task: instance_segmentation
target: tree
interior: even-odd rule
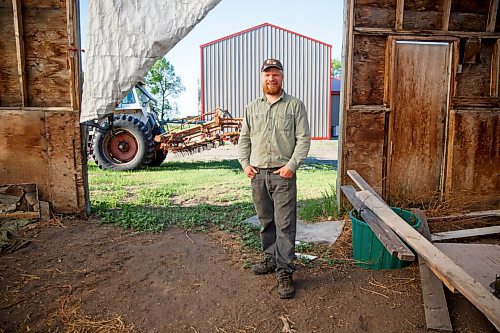
[[[185,90],[185,87],[182,85],[180,77],[176,75],[173,65],[169,61],[164,58],[162,58],[155,63],[146,77],[146,82],[152,94],[154,94],[158,101],[158,115],[160,120],[165,120],[169,116],[177,113],[177,104],[173,101],[179,94]]]
[[[341,65],[341,61],[338,59],[332,59],[332,71],[331,75],[334,77],[340,77],[342,72]]]

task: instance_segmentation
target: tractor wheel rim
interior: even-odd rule
[[[132,160],[136,155],[138,151],[138,145],[137,141],[134,136],[130,133],[126,131],[120,132],[111,137],[108,143],[108,151],[111,157],[121,163],[126,163]]]

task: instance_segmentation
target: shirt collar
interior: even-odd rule
[[[280,96],[274,103],[275,103],[286,98],[286,94],[287,95],[284,90],[282,90],[282,94]],[[267,102],[267,99],[265,94],[263,94],[260,99],[261,99],[261,101]]]

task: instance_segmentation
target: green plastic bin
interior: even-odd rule
[[[402,268],[408,265],[410,261],[404,261],[392,256],[386,249],[370,228],[356,210],[351,210],[349,214],[352,224],[352,233],[353,255],[357,266],[368,269],[376,270],[385,269],[393,269]],[[392,207],[392,210],[415,229],[419,229],[421,221],[415,214],[410,211],[398,208]]]

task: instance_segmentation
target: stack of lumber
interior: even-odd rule
[[[451,331],[452,329],[441,282],[451,290],[460,292],[490,320],[496,328],[500,328],[500,301],[487,288],[488,276],[484,272],[490,270],[493,274],[500,271],[500,255],[496,256],[500,247],[496,245],[490,245],[487,250],[478,248],[473,244],[432,244],[431,239],[424,212],[417,210],[413,210],[420,218],[423,224],[423,230],[421,234],[409,225],[390,208],[387,204],[355,170],[348,170],[348,174],[361,190],[357,191],[351,186],[341,186],[342,191],[371,228],[382,243],[391,254],[405,260],[413,260],[407,251],[409,247],[418,254],[427,324],[428,328]],[[483,262],[482,269],[466,269],[467,258],[471,252],[477,253],[474,262]],[[498,227],[489,231],[498,232]]]

